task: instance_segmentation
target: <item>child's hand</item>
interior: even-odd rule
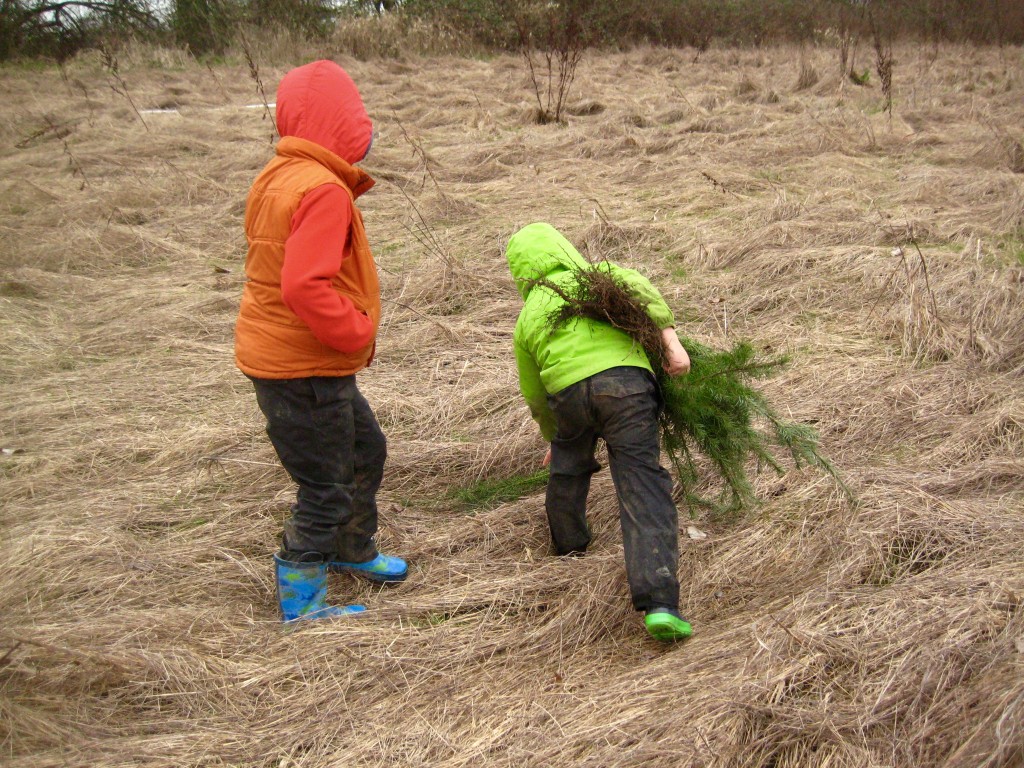
[[[674,328],[670,327],[662,330],[663,347],[665,360],[663,366],[667,373],[672,376],[682,375],[688,373],[690,369],[690,360],[687,353],[679,341]]]
[[[550,446],[549,446],[544,457],[542,461],[542,467],[546,467],[550,465],[551,459],[551,450]]]

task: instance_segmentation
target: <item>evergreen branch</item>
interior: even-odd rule
[[[718,514],[735,514],[758,503],[747,469],[751,460],[780,474],[786,470],[771,449],[782,448],[790,455],[796,467],[812,466],[830,475],[849,498],[853,496],[830,461],[819,452],[816,432],[811,426],[782,420],[761,392],[749,385],[751,380],[765,378],[788,364],[786,356],[760,358],[748,342],[737,342],[730,350],[718,351],[690,339],[680,338],[691,359],[691,373],[684,377],[671,377],[664,371],[661,333],[642,301],[601,264],[574,268],[573,279],[556,283],[544,278],[525,281],[530,287],[548,290],[561,301],[548,315],[551,332],[575,319],[585,318],[612,325],[628,334],[643,348],[655,372],[664,406],[660,418],[661,443],[677,476],[685,503],[690,507],[705,507]],[[721,489],[715,499],[699,494],[700,473],[696,456],[699,452],[709,463]]]

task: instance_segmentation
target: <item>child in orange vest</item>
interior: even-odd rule
[[[289,71],[279,85],[276,106],[277,129],[281,137],[274,156],[254,181],[246,202],[245,227],[248,243],[245,284],[236,330],[236,364],[253,382],[272,445],[298,488],[275,563],[279,600],[284,621],[345,615],[364,611],[364,606],[334,607],[325,602],[328,571],[350,572],[378,582],[398,582],[407,576],[406,562],[377,552],[374,539],[377,528],[376,494],[382,478],[387,442],[369,405],[356,386],[356,376],[372,359],[380,311],[379,283],[356,198],[373,186],[373,178],[354,165],[366,157],[372,142],[372,124],[354,82],[340,66],[324,59]]]

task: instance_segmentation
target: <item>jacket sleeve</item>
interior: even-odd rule
[[[290,234],[285,243],[285,253],[281,276],[282,299],[286,306],[308,326],[320,342],[343,353],[355,353],[373,342],[375,331],[373,323],[366,314],[358,310],[349,298],[339,293],[332,284],[346,254],[346,245],[352,220],[352,203],[347,193],[337,185],[327,184],[306,193],[292,218]]]
[[[674,326],[675,322],[674,315],[660,293],[646,277],[637,271],[625,268],[606,262],[611,274],[616,278],[639,300],[645,305],[648,316],[656,323],[659,329],[663,329]]]
[[[540,377],[540,371],[532,354],[516,339],[514,343],[514,351],[518,370],[521,392],[530,410],[532,416],[539,426],[543,438],[549,442],[554,438],[556,431],[556,426],[553,414],[547,404],[547,395]]]

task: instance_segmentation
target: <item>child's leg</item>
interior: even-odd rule
[[[351,515],[348,521],[340,526],[337,541],[337,558],[341,561],[361,563],[371,560],[378,554],[374,540],[378,527],[378,515],[376,496],[382,480],[387,451],[386,439],[369,404],[356,388],[352,403],[355,442],[354,449],[354,477],[351,500]]]
[[[670,474],[661,466],[656,385],[647,371],[639,368],[617,368],[599,375],[593,379],[593,403],[601,422],[601,434],[608,446],[610,466],[620,505],[620,519],[623,535],[626,566],[634,607],[639,611],[658,606],[678,608],[679,588],[677,576],[678,560],[678,514],[671,497],[672,483]]]
[[[334,554],[339,527],[351,518],[355,436],[353,397],[358,394],[353,376],[332,378],[324,377],[283,380],[253,379],[259,405],[267,419],[267,432],[284,467],[299,487],[291,517],[285,521],[283,549],[295,553],[318,552],[328,557]]]
[[[546,509],[552,540],[556,553],[560,555],[585,552],[592,538],[586,520],[586,504],[592,474],[601,468],[594,458],[596,435],[590,420],[587,404],[587,380],[576,384],[548,398],[557,426],[557,433],[551,444],[550,475],[546,493]]]

